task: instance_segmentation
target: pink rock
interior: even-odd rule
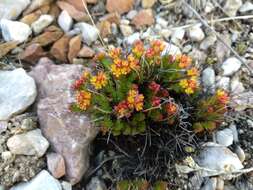
[[[143,26],[149,26],[153,24],[154,22],[154,17],[152,9],[144,9],[140,11],[139,11],[137,15],[133,18],[132,23],[133,24],[138,28],[142,27]]]
[[[106,7],[107,11],[111,13],[112,12],[116,12],[120,14],[121,14],[125,13],[129,11],[133,8],[134,2],[134,0],[107,0]]]
[[[64,159],[60,154],[54,153],[48,153],[47,156],[47,163],[48,169],[53,176],[58,179],[59,178],[60,178],[65,175],[65,164]]]
[[[66,166],[66,176],[70,183],[74,184],[78,183],[89,167],[89,146],[98,133],[97,129],[91,125],[87,116],[74,113],[69,110],[69,105],[74,99],[71,87],[74,81],[82,72],[85,68],[81,65],[75,65],[77,64],[69,65],[64,64],[62,65],[55,65],[49,58],[42,58],[36,66],[31,70],[30,75],[35,79],[39,93],[37,107],[37,112],[41,129],[44,135],[48,140],[53,150],[63,156]]]

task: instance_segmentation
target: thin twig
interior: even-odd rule
[[[231,51],[240,62],[243,63],[248,70],[251,74],[252,75],[253,75],[253,71],[252,70],[249,66],[234,49],[227,44],[213,28],[209,26],[208,22],[202,18],[200,14],[190,5],[184,0],[181,1],[191,10],[204,26],[208,28],[216,35],[217,39],[221,41],[221,43],[229,49],[231,50]]]

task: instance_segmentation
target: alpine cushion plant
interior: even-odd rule
[[[199,71],[193,64],[191,58],[186,55],[170,55],[162,53],[166,47],[163,42],[156,40],[146,46],[140,41],[136,41],[129,52],[124,52],[119,48],[112,49],[107,53],[101,53],[96,56],[95,60],[97,64],[93,71],[84,71],[82,76],[77,80],[73,86],[74,91],[76,95],[76,102],[71,107],[72,111],[89,113],[92,122],[101,129],[103,133],[109,132],[116,136],[121,134],[128,135],[135,135],[144,132],[148,126],[162,126],[160,127],[174,126],[180,124],[185,107],[189,107],[189,111],[192,117],[188,118],[197,132],[201,132],[205,129],[210,128],[215,128],[218,123],[222,120],[228,101],[228,97],[225,92],[219,91],[214,95],[200,101],[199,78]]]

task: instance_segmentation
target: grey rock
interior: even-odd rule
[[[8,20],[7,19],[3,19],[1,20],[0,21],[0,26],[4,40],[7,41],[16,41],[20,43],[21,43],[27,40],[28,38],[32,33],[32,31],[30,27],[26,24],[21,22]]]
[[[213,143],[209,143],[204,146],[203,147],[199,154],[195,159],[195,160],[199,166],[209,169],[209,171],[206,170],[202,172],[203,177],[206,176],[214,176],[218,174],[216,173],[229,173],[243,168],[243,166],[237,155],[232,152],[227,148],[223,146]]]
[[[6,121],[0,121],[0,134],[6,131],[8,126],[8,122]]]
[[[120,25],[120,30],[122,34],[126,37],[127,37],[133,34],[133,30],[131,26],[123,24]]]
[[[77,28],[81,30],[82,34],[83,42],[87,44],[88,45],[90,45],[97,40],[99,32],[97,28],[91,25],[84,22],[80,22],[82,23],[78,23],[73,27],[76,28]]]
[[[234,94],[239,94],[245,91],[245,89],[242,82],[241,83],[237,77],[235,79],[234,77],[231,81],[231,93]]]
[[[223,77],[219,76],[217,77],[216,78],[216,88],[222,89],[228,91],[230,87],[230,78],[228,77]]]
[[[97,177],[93,177],[89,183],[87,184],[86,189],[87,190],[107,190],[106,186],[102,180],[101,180]]]
[[[132,20],[138,13],[136,10],[132,10],[128,12],[126,16],[127,19]]]
[[[58,23],[61,28],[62,28],[64,32],[66,32],[70,31],[71,28],[73,24],[73,20],[72,18],[66,10],[63,10],[59,16],[58,19]]]
[[[15,3],[12,2],[14,1],[5,0],[1,0],[0,3],[0,20],[4,18],[7,19],[16,19],[29,4],[30,4],[31,0],[15,0]]]
[[[224,59],[230,55],[230,51],[232,51],[224,45],[221,41],[217,41],[216,51],[216,55],[218,59],[219,62],[222,63]],[[225,42],[230,46],[231,46],[231,39],[230,35],[226,33],[227,34],[221,34],[220,36],[224,41]]]
[[[203,31],[199,25],[196,25],[194,26],[190,28],[189,27],[188,33],[188,37],[193,41],[199,42],[203,40],[205,37],[205,35]]]
[[[95,127],[91,125],[87,116],[83,114],[81,115],[74,113],[69,110],[69,106],[74,100],[72,86],[75,79],[79,77],[86,68],[81,65],[72,64],[60,65],[55,65],[52,61],[47,58],[42,58],[36,66],[35,66],[30,74],[35,80],[38,86],[39,94],[37,109],[38,116],[41,130],[50,143],[53,151],[60,154],[64,157],[66,168],[66,176],[69,182],[72,184],[79,182],[83,175],[87,170],[89,166],[89,148],[92,141],[95,137],[98,131]]]
[[[204,185],[200,190],[216,190],[217,182],[217,178],[207,178]]]
[[[238,142],[239,141],[238,132],[236,125],[232,123],[231,125],[230,123],[229,129],[232,131],[233,135],[233,140],[234,142]]]
[[[174,44],[179,45],[182,41],[184,37],[185,33],[185,30],[183,29],[177,29],[173,31],[171,38],[171,40]]]
[[[253,108],[253,92],[251,91],[248,91],[238,94],[232,96],[230,101],[230,105],[237,111],[241,111],[246,109],[249,108]]]
[[[237,144],[234,150],[234,151],[237,155],[241,162],[244,162],[246,157],[244,152],[242,148],[238,145]]]
[[[156,23],[160,25],[162,28],[166,28],[168,24],[168,20],[167,22],[164,18],[160,17],[157,17],[156,19]]]
[[[126,44],[131,45],[137,40],[140,40],[140,34],[141,33],[138,32],[134,33],[126,38],[125,39]]]
[[[204,71],[203,69],[202,76],[202,81],[204,88],[208,90],[213,91],[215,87],[215,74],[214,70],[210,67],[206,68]]]
[[[233,132],[230,128],[226,128],[226,129],[215,132],[217,133],[215,134],[217,143],[224,146],[229,146],[233,144]]]
[[[36,87],[34,80],[28,75],[26,73],[24,69],[16,69],[12,71],[0,71],[0,120],[7,120],[11,117],[24,111],[34,102],[37,94]]]
[[[31,24],[32,29],[35,34],[39,34],[40,33],[48,26],[54,21],[54,17],[50,15],[41,15],[38,20],[37,20]]]
[[[52,177],[46,170],[42,170],[41,172],[30,181],[25,183],[21,183],[11,188],[10,190],[62,190],[61,183],[60,185],[59,181]]]
[[[209,0],[206,4],[205,9],[204,8],[205,13],[211,13],[215,8],[215,7]]]
[[[63,181],[61,182],[62,190],[72,190],[72,185],[69,183],[65,181]]]
[[[241,63],[242,65],[241,61],[234,57],[231,57],[229,58],[225,61],[223,63],[221,67],[223,71],[223,76],[230,76],[236,72],[241,68]]]
[[[200,47],[201,50],[206,50],[210,47],[214,45],[214,44],[217,40],[217,39],[216,35],[210,34],[212,35],[210,35],[201,42]]]
[[[39,157],[43,156],[48,148],[49,146],[49,142],[42,136],[40,128],[35,130],[33,130],[26,133],[20,134],[15,135],[8,139],[7,144],[7,145],[9,149],[13,154],[22,155],[36,155]]]
[[[240,0],[226,0],[226,2],[224,6],[224,10],[227,15],[231,17],[234,16],[236,16],[237,11],[238,11],[242,4],[242,1]]]
[[[249,1],[246,2],[240,7],[239,12],[243,13],[251,11],[253,11],[253,3]]]
[[[181,53],[181,52],[180,48],[175,45],[171,43],[165,43],[165,48],[162,53],[162,55],[166,55],[165,54],[176,56],[174,55],[180,55]]]
[[[247,121],[248,126],[251,128],[253,128],[253,121],[249,119]]]

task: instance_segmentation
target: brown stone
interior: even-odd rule
[[[132,23],[138,28],[142,27],[143,26],[149,26],[153,24],[154,22],[154,18],[153,14],[152,9],[144,9],[140,11],[139,11],[137,15],[133,18]]]
[[[81,48],[82,41],[82,37],[83,36],[79,35],[74,37],[70,40],[69,44],[68,59],[70,63],[73,63],[73,59],[76,58]]]
[[[35,10],[36,10],[43,6],[48,5],[54,0],[33,0],[29,6],[24,12],[23,15],[26,15],[34,11]]]
[[[8,42],[0,44],[0,58],[1,58],[7,54],[13,49],[16,48],[18,43],[13,41],[9,42]]]
[[[64,36],[60,38],[60,39],[55,42],[51,48],[50,53],[52,55],[57,59],[60,61],[65,62],[67,62],[67,56],[69,44],[70,37],[66,35],[64,35]]]
[[[60,178],[65,175],[65,163],[64,159],[60,154],[56,153],[48,153],[47,156],[47,165],[48,169],[53,176],[58,179],[59,178]]]
[[[58,40],[63,34],[63,32],[58,27],[54,26],[51,26],[47,28],[46,27],[45,32],[38,36],[33,39],[29,44],[29,45],[34,43],[38,43],[39,44],[43,47],[48,45]]]
[[[30,14],[29,14],[23,17],[23,18],[19,21],[24,23],[30,25],[37,20],[40,16],[41,15],[35,12]]]
[[[38,92],[37,103],[37,112],[41,130],[50,143],[52,151],[62,155],[65,161],[67,179],[71,184],[75,184],[79,182],[84,174],[89,169],[89,148],[98,131],[96,127],[92,126],[88,118],[85,114],[77,114],[70,111],[69,106],[73,100],[72,87],[73,83],[78,77],[82,75],[82,71],[86,69],[82,65],[68,64],[55,65],[52,61],[47,58],[42,58],[36,66],[32,70],[30,74],[36,81]]]
[[[89,47],[87,46],[83,46],[81,50],[79,51],[78,56],[78,57],[87,58],[91,58],[95,55],[95,51]]]
[[[103,21],[98,24],[98,28],[100,32],[100,35],[104,38],[111,34],[112,33],[111,28],[111,23],[108,21]]]
[[[67,2],[74,6],[77,10],[81,11],[85,11],[86,13],[84,5],[87,6],[86,1],[86,0],[81,1],[83,0],[66,0]]]
[[[55,4],[52,4],[49,11],[49,14],[55,17],[55,18],[59,18],[57,17],[59,16],[61,11],[59,7]]]
[[[57,5],[61,8],[59,9],[66,10],[68,12],[71,17],[77,21],[83,21],[87,20],[87,16],[88,17],[86,13],[83,11],[81,11],[75,8],[76,7],[71,4],[67,2],[61,1],[57,1]]]
[[[27,47],[26,48],[19,56],[20,59],[30,63],[34,63],[34,64],[42,57],[46,55],[46,54],[43,49],[40,45],[35,43],[36,44],[32,44]]]
[[[119,24],[120,23],[120,19],[121,19],[119,14],[116,12],[112,13],[107,14],[99,19],[101,20],[99,21],[109,21],[110,23],[114,23]]]
[[[120,14],[121,14],[125,13],[129,11],[133,8],[134,2],[134,0],[107,0],[106,7],[107,11],[111,13],[112,12],[116,12]]]
[[[150,8],[155,4],[157,0],[142,0],[142,7],[145,8]]]

